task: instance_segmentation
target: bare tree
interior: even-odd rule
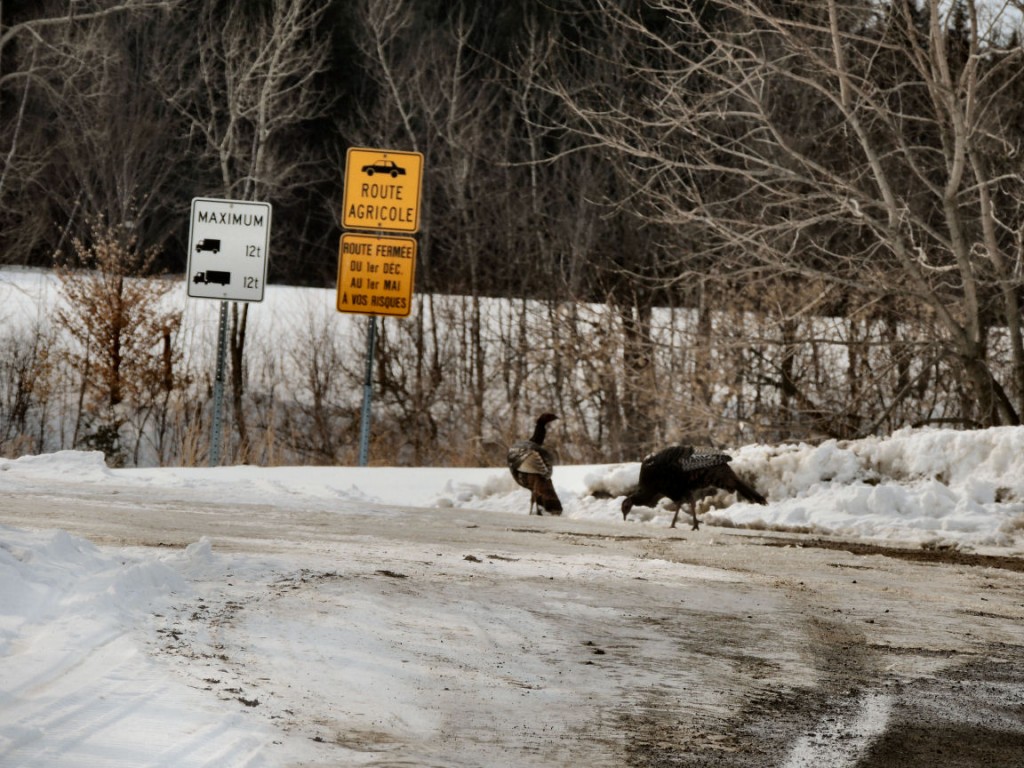
[[[973,0],[951,5],[928,0],[922,12],[909,0],[882,5],[864,0],[772,3],[732,0],[702,5],[655,0],[646,16],[626,12],[618,3],[602,2],[602,14],[635,43],[617,59],[622,80],[643,80],[647,95],[639,109],[596,87],[585,93],[555,84],[572,117],[566,124],[589,142],[627,158],[636,169],[633,188],[644,216],[670,226],[698,228],[705,251],[726,266],[732,286],[760,275],[769,282],[783,276],[835,285],[845,298],[842,312],[884,303],[887,307],[926,308],[941,330],[945,361],[974,394],[975,417],[982,424],[1019,423],[1021,411],[1019,277],[1012,271],[1013,235],[1020,230],[1019,210],[1006,202],[1024,196],[1018,151],[1020,131],[999,119],[1007,107],[1005,93],[1024,79],[1024,50],[1008,48]],[[992,354],[991,335],[997,321],[1006,332],[1010,374]],[[672,281],[686,280],[697,271],[689,258],[675,260]]]
[[[134,47],[129,38],[144,28],[137,21],[174,8],[178,0],[126,0],[103,3],[50,2],[36,4],[30,9],[8,10],[0,3],[0,110],[6,117],[0,129],[0,207],[3,211],[3,260],[29,263],[37,256],[48,262],[61,227],[67,228],[73,217],[85,220],[84,212],[118,219],[112,199],[120,197],[122,213],[130,200],[143,213],[162,185],[161,170],[169,168],[165,158],[153,158],[145,137],[155,134],[153,122],[145,120],[147,97],[129,63]],[[159,147],[166,147],[166,139],[156,141]],[[59,226],[52,225],[55,212]]]
[[[39,453],[45,450],[45,416],[55,382],[52,357],[55,341],[52,326],[39,319],[26,329],[11,325],[0,341],[0,444],[6,456],[17,456],[26,453]]]
[[[355,16],[363,33],[356,35],[367,63],[367,70],[381,95],[360,109],[362,128],[352,139],[368,145],[423,150],[430,172],[424,194],[426,212],[443,213],[451,225],[427,230],[421,236],[418,284],[427,291],[443,280],[449,289],[468,294],[467,315],[459,337],[461,371],[470,385],[461,420],[466,443],[480,445],[484,429],[487,352],[482,340],[481,295],[484,270],[492,260],[491,220],[484,190],[493,177],[487,168],[494,102],[498,91],[484,74],[485,63],[470,42],[481,21],[465,4],[457,3],[443,23],[432,27],[418,26],[415,5],[399,0],[369,0],[360,3]],[[391,394],[404,393],[411,410],[409,428],[418,447],[433,429],[430,419],[420,418],[435,401],[434,364],[425,357],[398,380],[395,362],[387,359],[390,338],[413,332],[418,350],[439,349],[437,319],[430,297],[424,311],[398,324],[414,326],[382,334],[380,380]],[[435,263],[435,254],[445,254],[442,263]],[[432,200],[444,200],[443,206],[434,204]]]
[[[201,155],[217,180],[210,189],[231,200],[284,200],[297,186],[307,182],[313,159],[291,140],[293,129],[320,115],[327,105],[326,96],[316,80],[326,68],[330,43],[320,26],[328,5],[310,0],[273,0],[263,4],[235,3],[221,4],[200,1],[196,3],[197,29],[182,30],[184,37],[169,42],[160,55],[167,61],[178,61],[178,69],[157,85],[185,120],[192,135],[197,139]],[[238,431],[240,456],[246,456],[248,438],[243,397],[245,389],[244,358],[249,304],[232,307],[229,339],[234,422]],[[191,51],[193,56],[181,56],[181,51]]]

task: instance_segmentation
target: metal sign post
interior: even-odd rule
[[[188,262],[186,273],[188,298],[220,300],[216,370],[214,383],[212,429],[209,464],[215,466],[219,465],[222,442],[222,417],[227,347],[228,302],[259,302],[263,300],[268,267],[272,206],[265,202],[229,200],[197,197],[192,199],[189,236]]]
[[[346,155],[342,217],[342,227],[348,229],[375,230],[377,234],[344,233],[339,244],[338,292],[336,306],[339,312],[368,314],[366,358],[360,429],[359,466],[367,466],[369,450],[373,372],[376,338],[377,315],[407,317],[411,311],[417,241],[408,237],[383,237],[384,232],[416,232],[419,228],[419,200],[422,186],[423,158],[422,153],[368,148],[349,148]]]
[[[221,301],[220,306],[216,368],[214,386],[213,418],[209,465],[214,467],[219,465],[222,436],[222,416],[224,385],[226,361],[228,302]]]
[[[367,467],[369,450],[372,393],[373,373],[373,362],[375,353],[376,331],[376,324],[377,318],[374,314],[368,317],[367,332],[366,359],[361,418],[359,460],[359,467]]]

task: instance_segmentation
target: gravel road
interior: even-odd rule
[[[181,547],[208,536],[216,551],[268,563],[266,578],[210,584],[200,603],[172,616],[151,650],[214,695],[245,690],[234,699],[253,703],[250,714],[317,745],[316,765],[712,766],[722,768],[1019,766],[1024,760],[1024,577],[1021,559],[889,548],[809,537],[724,530],[708,526],[696,532],[448,509],[352,509],[343,514],[320,508],[226,505],[187,496],[155,499],[124,489],[109,488],[66,495],[6,495],[0,498],[0,523],[21,528],[60,528],[108,546]],[[437,726],[411,730],[360,721],[356,708],[337,705],[332,670],[340,658],[304,644],[302,623],[316,615],[317,633],[352,638],[354,615],[368,615],[397,632],[410,615],[427,610],[437,613],[438,636],[402,636],[410,661],[424,670],[420,683],[401,692],[407,721],[419,712]]]

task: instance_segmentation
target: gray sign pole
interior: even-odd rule
[[[222,410],[226,361],[227,331],[228,302],[221,300],[220,305],[216,369],[214,385],[214,393],[212,433],[209,461],[210,467],[219,466],[222,437]]]
[[[378,230],[378,239],[384,231],[415,233],[419,228],[419,199],[422,186],[423,153],[384,149],[349,147],[346,153],[341,222],[344,229]],[[359,466],[364,467],[368,462],[372,391],[372,376],[376,331],[376,314],[371,314],[368,321],[367,348],[360,434]],[[361,312],[371,305],[367,303],[368,296],[362,293],[357,297],[363,301],[349,304],[348,295],[351,286],[342,282],[345,259],[346,235],[343,235],[339,250],[339,271],[337,309],[343,312]],[[402,200],[402,205],[380,206],[380,201],[385,193],[394,201]],[[399,242],[398,248],[407,250],[409,246]],[[384,311],[383,315],[403,313]],[[414,240],[411,252],[415,258]]]
[[[366,364],[365,371],[361,419],[359,461],[359,466],[363,467],[367,466],[368,460],[371,411],[373,372],[373,363],[375,348],[376,326],[376,315],[371,315],[368,319]]]
[[[267,277],[272,206],[266,202],[196,197],[192,199],[189,232],[188,264],[186,273],[187,295],[191,298],[220,300],[216,370],[214,385],[209,466],[220,465],[222,442],[222,419],[228,331],[228,302],[259,302],[263,300]]]

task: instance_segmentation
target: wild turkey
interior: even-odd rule
[[[667,497],[681,507],[683,501],[689,505],[692,518],[692,530],[699,530],[695,507],[696,501],[716,488],[735,493],[751,503],[767,504],[766,498],[741,480],[728,465],[732,457],[721,453],[695,453],[692,446],[677,445],[647,456],[641,463],[639,487],[625,498],[621,507],[624,521],[634,506],[654,507],[662,497]],[[674,529],[679,512],[677,507],[670,526]]]
[[[507,462],[512,475],[518,484],[531,491],[529,515],[533,515],[535,504],[538,510],[537,515],[541,514],[541,510],[553,515],[561,515],[562,507],[551,480],[555,457],[543,445],[546,436],[547,424],[557,418],[554,414],[544,413],[537,420],[533,434],[529,439],[516,442],[509,448]]]

